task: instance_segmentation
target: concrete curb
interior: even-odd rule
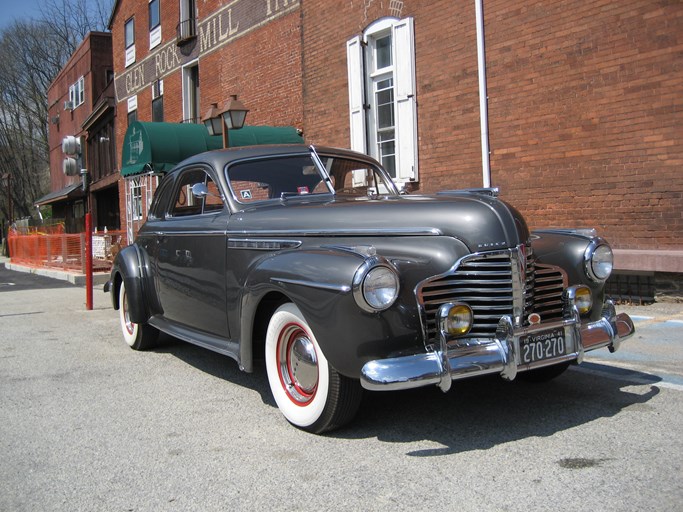
[[[62,271],[56,269],[31,267],[14,263],[11,263],[9,259],[2,257],[0,260],[0,264],[4,263],[6,268],[10,270],[21,272],[34,274],[56,279],[67,281],[77,286],[85,286],[86,282],[86,278],[85,274]],[[110,274],[107,272],[98,272],[93,274],[93,286],[99,286],[104,284],[109,278]]]

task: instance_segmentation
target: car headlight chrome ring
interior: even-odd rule
[[[398,297],[400,287],[398,273],[391,264],[383,258],[375,256],[367,259],[356,272],[353,283],[353,293],[358,306],[365,311],[373,313],[383,311],[392,306]]]
[[[584,262],[585,270],[590,279],[596,282],[603,282],[607,280],[611,274],[613,269],[613,252],[609,245],[602,239],[596,237],[587,247],[584,254]]]

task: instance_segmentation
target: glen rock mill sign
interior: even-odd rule
[[[144,59],[130,66],[126,70],[115,77],[115,90],[117,103],[123,101],[187,64],[218,49],[234,40],[299,7],[299,0],[234,0],[197,23],[197,39],[180,48],[174,39],[150,52]]]

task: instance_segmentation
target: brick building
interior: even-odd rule
[[[51,205],[54,219],[64,219],[67,232],[79,232],[84,230],[84,215],[89,206],[93,214],[93,226],[102,229],[119,229],[120,225],[118,205],[118,176],[115,157],[116,145],[114,134],[115,105],[113,92],[112,37],[110,33],[90,32],[54,80],[47,91],[49,127],[48,133],[50,157],[50,193],[38,200],[37,205]],[[63,139],[70,136],[77,139],[81,149],[73,164],[75,174],[68,176],[64,170],[65,155],[62,148]],[[81,168],[87,169],[89,174],[89,191],[86,197],[79,172]]]
[[[202,114],[214,103],[221,104],[236,94],[249,108],[247,124],[301,127],[303,123],[300,14],[298,1],[262,1],[240,0],[226,4],[219,0],[194,1],[189,0],[120,0],[115,3],[110,22],[113,40],[116,99],[121,116],[116,131],[117,142],[122,146],[128,125],[134,121],[160,121],[174,123],[200,123]],[[143,219],[159,177],[151,170],[120,181],[121,212],[126,211],[129,235],[136,231]],[[119,169],[126,164],[119,160]]]
[[[306,141],[358,149],[378,157],[407,190],[418,192],[483,186],[475,4],[466,2],[402,0],[337,1],[327,0],[236,0],[232,2],[181,0],[120,0],[111,17],[118,110],[138,120],[196,121],[210,105],[236,94],[250,109],[248,124],[294,125],[304,130]],[[531,227],[594,227],[614,245],[617,268],[647,272],[683,272],[683,138],[683,6],[678,2],[613,1],[605,0],[554,2],[484,0],[483,6],[491,185],[526,215]],[[122,142],[127,123],[119,122],[116,141]]]

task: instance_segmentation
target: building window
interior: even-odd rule
[[[150,50],[160,44],[162,39],[161,34],[160,9],[160,0],[149,0],[149,38]]]
[[[141,220],[143,216],[142,185],[141,184],[140,178],[134,178],[129,180],[130,192],[130,204],[132,216],[132,220]]]
[[[80,77],[78,81],[69,87],[69,101],[71,102],[72,110],[84,103],[84,77]]]
[[[352,149],[369,154],[379,160],[385,168],[399,184],[418,180],[417,155],[417,140],[413,19],[407,18],[402,20],[385,18],[370,25],[363,34],[347,41],[347,59],[349,90],[349,109],[351,145]]]
[[[163,80],[158,80],[153,83],[152,88],[152,122],[164,122],[163,107]]]
[[[128,113],[127,118],[128,126],[137,120],[137,95],[128,98],[127,103],[127,107]]]
[[[183,68],[183,122],[196,123],[200,123],[199,102],[199,78],[198,65],[196,64]]]
[[[130,65],[135,62],[136,58],[135,51],[135,27],[134,18],[130,18],[125,24],[125,33],[124,37],[125,41],[125,65],[126,67]]]
[[[180,22],[177,28],[177,36],[180,41],[192,38],[196,36],[196,9],[195,0],[180,0],[179,11],[180,9]]]
[[[130,126],[133,122],[137,121],[137,110],[132,110],[134,111],[129,112],[127,116],[127,125]]]

